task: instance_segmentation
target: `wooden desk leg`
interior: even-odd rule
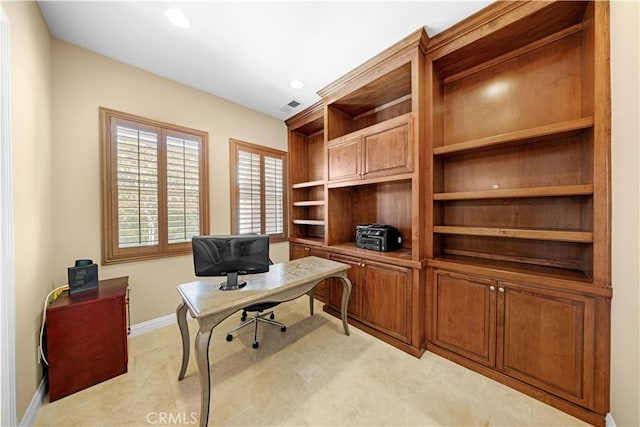
[[[350,335],[348,328],[347,317],[347,311],[348,303],[352,287],[352,285],[346,274],[340,277],[343,284],[343,288],[341,308],[341,314],[343,326],[346,335]]]
[[[183,352],[182,363],[179,375],[178,380],[182,380],[185,376],[188,364],[190,351],[189,346],[189,332],[186,317],[187,312],[188,308],[184,302],[179,304],[176,311],[177,321],[180,330],[182,341],[182,346]]]
[[[209,350],[209,345],[212,334],[212,329],[207,332],[198,331],[195,342],[195,350],[198,370],[200,375],[201,395],[200,427],[206,427],[208,423],[210,404],[210,381]]]

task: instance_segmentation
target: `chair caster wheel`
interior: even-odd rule
[[[281,327],[281,332],[286,332],[286,328],[287,330],[286,326]]]
[[[271,313],[270,315],[270,319],[273,320],[275,317],[274,313]]]
[[[226,337],[226,341],[231,342],[233,340],[233,336],[230,334],[229,333]]]
[[[256,349],[259,347],[259,342],[254,342],[252,346],[255,350]]]

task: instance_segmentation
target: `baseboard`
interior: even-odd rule
[[[605,418],[605,426],[608,427],[616,427],[616,424],[613,417],[611,413],[608,413]]]
[[[177,323],[176,316],[175,314],[170,314],[165,316],[154,319],[136,324],[131,326],[130,331],[130,336],[137,336],[167,326]]]
[[[39,413],[43,402],[46,396],[46,387],[45,385],[46,381],[44,377],[40,383],[31,401],[28,406],[22,419],[19,424],[20,427],[30,427],[34,425],[37,417]]]

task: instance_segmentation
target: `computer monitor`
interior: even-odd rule
[[[195,276],[226,276],[226,281],[221,283],[220,289],[225,290],[239,289],[247,284],[243,281],[238,281],[238,275],[268,272],[270,263],[269,258],[269,237],[265,235],[252,235],[204,236],[196,236],[192,238],[192,242]]]

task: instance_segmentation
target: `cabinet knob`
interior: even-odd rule
[[[504,293],[505,291],[505,289],[501,287],[497,289],[499,290],[497,291]]]
[[[304,250],[306,251],[310,251],[310,248],[309,247],[305,247]]]
[[[490,291],[495,291],[496,287],[495,289],[495,286],[492,285],[489,287]]]
[[[360,263],[360,267],[365,267],[365,263]]]

